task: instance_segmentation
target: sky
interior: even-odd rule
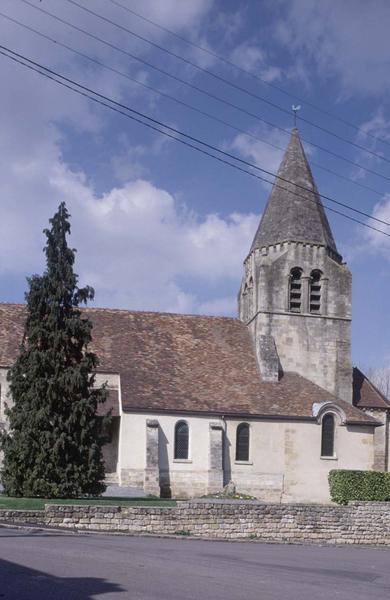
[[[320,193],[390,223],[390,40],[390,5],[389,1],[335,0],[247,0],[2,0],[0,7],[0,44],[120,103],[271,172],[277,171],[293,122],[291,106],[299,104],[298,126]],[[270,185],[217,161],[71,91],[0,55],[1,90],[0,99],[0,302],[23,302],[29,275],[44,271],[44,229],[61,201],[65,201],[72,216],[71,245],[77,249],[76,268],[80,284],[95,287],[95,306],[174,312],[235,316],[242,267],[270,190]],[[390,367],[390,238],[328,211],[336,243],[353,274],[353,363],[375,368]],[[390,227],[338,208],[347,213],[390,234]],[[51,41],[9,20],[7,16],[57,41]],[[72,24],[73,28],[38,10],[42,9]],[[161,26],[157,27],[128,11],[126,7]],[[217,58],[215,54],[238,66],[241,70]],[[150,44],[126,30],[148,39]]]

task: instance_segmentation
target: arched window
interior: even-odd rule
[[[237,427],[236,436],[236,461],[249,461],[249,425],[246,423],[242,423]]]
[[[248,295],[247,299],[248,305],[248,310],[247,317],[250,318],[252,317],[253,297],[253,280],[252,275],[249,280],[248,287]]]
[[[245,284],[242,297],[243,315],[243,320],[246,321],[248,320],[248,286],[246,282]]]
[[[325,414],[322,420],[322,427],[321,450],[321,456],[326,457],[334,457],[334,448],[335,426],[335,420],[333,414]]]
[[[314,270],[311,274],[310,282],[309,299],[309,305],[310,313],[319,314],[321,310],[321,279],[322,273],[318,270]]]
[[[302,275],[302,270],[299,268],[295,268],[291,270],[290,275],[289,303],[289,310],[292,312],[301,312],[302,298],[302,283],[301,279]]]
[[[184,421],[179,421],[175,427],[175,433],[174,456],[175,459],[188,459],[189,439],[189,431],[188,424]]]

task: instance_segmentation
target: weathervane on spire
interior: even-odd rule
[[[296,128],[297,124],[297,112],[301,109],[301,105],[292,105],[292,109],[294,116],[294,128]]]

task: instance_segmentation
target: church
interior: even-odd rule
[[[351,362],[351,273],[339,253],[298,134],[294,128],[257,231],[244,263],[243,276],[238,296],[238,318],[174,314],[94,308],[84,309],[93,324],[93,349],[101,360],[95,383],[107,382],[110,394],[103,410],[112,409],[111,442],[104,448],[107,481],[144,488],[145,493],[180,498],[213,494],[231,482],[239,492],[270,502],[329,502],[328,474],[331,469],[389,470],[389,402]],[[23,331],[24,305],[0,304],[0,422],[4,425],[4,407],[8,393],[7,371],[16,358]]]

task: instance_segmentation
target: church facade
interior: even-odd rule
[[[105,449],[107,480],[143,488],[146,493],[177,497],[200,496],[220,491],[231,482],[239,492],[272,502],[329,502],[327,475],[334,468],[388,470],[390,462],[389,435],[390,403],[351,362],[351,274],[339,253],[312,176],[297,130],[293,131],[274,185],[244,266],[244,273],[238,297],[238,318],[184,315],[105,309],[84,309],[93,322],[93,348],[101,361],[95,382],[108,384],[109,397],[104,410],[112,409],[111,442]],[[0,304],[0,378],[1,392],[0,419],[5,427],[4,405],[8,394],[7,371],[15,359],[23,331],[24,305]]]

